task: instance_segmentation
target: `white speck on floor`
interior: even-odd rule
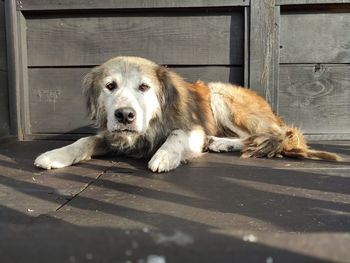
[[[92,260],[93,258],[93,254],[91,253],[86,253],[85,257],[86,257],[87,260]]]
[[[174,234],[168,236],[161,233],[158,233],[154,235],[154,239],[157,244],[168,243],[175,243],[176,245],[185,246],[193,243],[194,242],[193,237],[192,237],[189,235],[178,230],[176,230]]]
[[[131,245],[133,249],[137,249],[138,247],[139,246],[137,241],[136,240],[132,240],[132,241]]]
[[[243,236],[243,240],[247,242],[256,242],[258,240],[256,236],[252,234],[248,234],[250,235],[245,235]]]
[[[147,258],[147,263],[166,263],[166,261],[164,257],[163,256],[153,255],[149,255]]]
[[[127,256],[131,256],[132,255],[132,251],[133,250],[129,249],[125,251],[125,255]]]

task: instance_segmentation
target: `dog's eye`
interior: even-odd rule
[[[114,82],[107,83],[105,87],[109,90],[112,91],[117,88],[117,86],[116,82],[112,81]]]
[[[149,86],[145,84],[141,84],[139,87],[139,90],[143,92],[144,92],[150,89],[150,87]]]

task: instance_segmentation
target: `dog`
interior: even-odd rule
[[[67,146],[46,152],[36,158],[35,165],[44,169],[61,168],[101,155],[113,152],[117,154],[138,158],[149,158],[148,167],[153,172],[167,172],[176,168],[182,163],[202,155],[204,151],[223,152],[240,151],[243,158],[256,157],[290,157],[336,161],[341,161],[340,157],[333,153],[309,149],[301,131],[284,123],[282,119],[275,114],[265,100],[249,89],[219,82],[207,84],[201,81],[189,83],[170,69],[143,58],[121,56],[112,59],[93,69],[83,79],[83,92],[86,98],[89,115],[94,120],[98,130],[97,135],[82,138]]]

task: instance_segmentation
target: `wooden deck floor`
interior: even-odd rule
[[[209,154],[172,172],[164,174],[155,174],[148,171],[146,161],[121,158],[106,157],[59,170],[43,171],[33,166],[34,157],[42,152],[68,143],[41,141],[37,142],[13,142],[0,144],[0,262],[125,262],[148,263],[177,262],[264,262],[268,263],[285,262],[350,262],[350,142],[316,143],[317,148],[332,150],[341,154],[345,158],[343,163],[333,163],[284,159],[267,159],[243,160],[236,154]]]

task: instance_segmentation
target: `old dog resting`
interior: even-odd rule
[[[91,117],[95,120],[99,131],[97,135],[83,138],[67,146],[43,153],[35,159],[35,165],[47,169],[65,167],[112,151],[118,154],[140,158],[151,158],[147,166],[154,172],[165,172],[176,168],[181,163],[201,155],[205,148],[216,152],[241,151],[241,157],[280,157],[284,156],[337,161],[341,159],[336,154],[309,149],[301,132],[296,128],[287,126],[279,117],[275,115],[266,101],[248,89],[222,83],[205,83],[201,81],[192,84],[187,82],[177,74],[166,68],[148,60],[136,57],[116,57],[95,68],[83,80],[83,91],[87,100],[87,106]]]

